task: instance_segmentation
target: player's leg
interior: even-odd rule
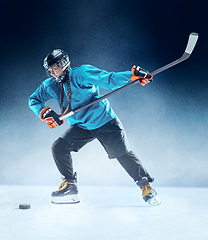
[[[156,193],[150,185],[154,180],[143,166],[141,162],[134,153],[130,150],[125,132],[123,127],[121,123],[118,118],[116,118],[102,127],[96,130],[96,136],[103,146],[107,152],[110,159],[115,158],[118,160],[121,165],[126,171],[133,179],[136,183],[142,190],[144,200],[149,202],[150,198],[156,197]],[[155,200],[155,204],[151,205],[157,205]]]
[[[63,181],[58,190],[52,193],[52,198],[53,196],[52,203],[76,203],[80,201],[77,196],[78,192],[76,174],[73,170],[73,165],[71,153],[72,151],[77,152],[86,144],[94,139],[90,134],[90,132],[80,128],[76,127],[70,127],[64,134],[64,135],[59,138],[53,143],[52,148],[52,154],[57,167],[63,178]]]
[[[145,177],[147,178],[149,182],[153,182],[154,181],[154,177],[153,179],[144,167],[143,167],[141,162],[137,157],[132,151],[129,151],[129,152],[117,158],[118,161],[121,165],[126,171],[133,179],[136,182]]]

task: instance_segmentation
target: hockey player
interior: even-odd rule
[[[52,203],[79,203],[76,173],[73,171],[71,151],[77,152],[88,143],[96,139],[102,144],[110,159],[116,158],[121,165],[141,189],[144,201],[148,202],[152,205],[157,205],[161,203],[157,198],[157,194],[150,184],[154,180],[143,166],[138,158],[128,146],[126,135],[122,125],[111,106],[108,100],[105,99],[67,118],[70,126],[63,135],[54,142],[52,146],[52,154],[58,169],[64,179],[58,190],[52,193]],[[115,89],[135,80],[140,79],[140,84],[144,86],[152,80],[152,75],[145,70],[135,66],[129,71],[114,73],[116,72],[106,72],[90,65],[83,65],[79,67],[71,68],[70,65],[69,56],[59,48],[49,53],[44,60],[43,65],[49,77],[45,80],[29,98],[29,106],[41,120],[47,123],[50,128],[54,128],[63,124],[65,122],[59,119],[59,115],[49,107],[45,105],[49,99],[57,100],[61,109],[61,115],[65,115],[70,111],[86,104],[100,97],[99,92],[99,88],[110,89]]]

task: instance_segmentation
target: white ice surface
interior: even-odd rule
[[[49,240],[53,239],[90,240],[132,240],[136,239],[147,240],[180,240],[184,239],[191,240],[208,240],[208,188],[157,188],[158,195],[162,203],[160,206],[152,207],[143,201],[139,187],[79,187],[80,194],[79,195],[81,202],[75,205],[54,205],[50,203],[50,192],[57,189],[50,186],[0,186],[0,240]],[[31,204],[31,209],[27,210],[21,210],[17,207],[22,203]]]

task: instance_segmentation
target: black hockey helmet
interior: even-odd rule
[[[55,64],[62,68],[62,62],[64,62],[65,66],[63,69],[64,70],[68,69],[69,65],[70,67],[70,62],[69,57],[63,50],[59,49],[55,49],[46,56],[43,63],[43,65],[44,69],[45,67],[46,73],[50,78],[51,76],[51,72],[50,74],[49,68]],[[62,81],[59,78],[55,80],[58,81]]]

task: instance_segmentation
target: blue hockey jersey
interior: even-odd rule
[[[131,71],[119,72],[118,73],[112,72],[108,72],[104,70],[99,69],[90,65],[83,65],[79,67],[70,68],[69,74],[71,91],[71,109],[72,111],[87,104],[100,97],[99,88],[108,89],[112,90],[120,87],[126,84],[131,81],[130,78],[132,74]],[[69,117],[68,118],[70,126],[76,125],[79,127],[89,130],[98,128],[102,126],[111,120],[116,117],[116,115],[107,99],[105,99],[89,107],[84,109],[77,113]],[[49,78],[42,82],[42,83],[33,94],[29,97],[29,106],[35,113],[39,117],[41,111],[46,105],[49,99],[56,100],[60,104],[60,88],[59,83]],[[64,91],[63,106],[65,111],[68,105],[67,80],[63,85]]]

